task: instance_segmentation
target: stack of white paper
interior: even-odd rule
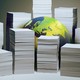
[[[2,48],[3,42],[3,23],[0,22],[0,48]]]
[[[79,43],[80,45],[80,28],[76,28],[75,31],[75,43]]]
[[[65,25],[69,32],[73,40],[74,43],[74,41],[75,32],[74,31],[77,26],[77,9],[75,8],[65,8],[61,7],[59,8],[55,8],[54,15],[54,17]]]
[[[5,45],[7,50],[11,49],[10,48],[10,43],[9,45],[10,41],[9,30],[9,28],[18,28],[24,26],[30,19],[31,21],[31,13],[19,12],[9,12],[7,13],[6,26],[6,31],[5,34],[6,38],[5,42],[6,40]]]
[[[14,67],[13,65],[14,73],[17,74],[17,73],[21,74],[24,73],[22,74],[29,73],[33,73],[34,71],[34,32],[32,30],[26,29],[11,29],[10,32],[10,49],[13,53],[13,63]]]
[[[3,76],[12,74],[12,53],[9,51],[4,50],[0,49],[0,76]]]
[[[47,1],[41,0],[33,0],[33,18],[37,17],[46,16],[52,17],[52,8],[51,10],[52,4],[52,0],[45,0]]]
[[[37,71],[44,72],[48,72],[46,73],[51,72],[57,72],[58,70],[58,55],[59,41],[59,36],[41,36],[38,38],[38,42],[37,55]]]
[[[31,13],[21,12],[8,12],[7,15],[7,27],[12,28],[17,28],[25,25],[25,23],[29,21],[30,19],[31,21]]]
[[[80,44],[65,44],[65,45],[61,47],[61,67],[60,72],[62,76],[69,76],[76,77],[80,77]]]

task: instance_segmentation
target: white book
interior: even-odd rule
[[[57,17],[73,17],[71,18],[76,17],[77,17],[77,8],[69,8],[61,7],[59,8],[55,8],[54,12],[54,16]]]
[[[20,74],[24,73],[22,74],[29,73],[33,73],[34,71],[34,57],[33,59],[34,55],[33,57],[34,54],[31,54],[33,55],[29,57],[28,55],[24,57],[24,54],[21,54],[21,58],[18,51],[18,56],[16,52],[15,53],[15,59],[14,72],[16,74]],[[27,51],[26,52],[27,54]],[[25,53],[25,55],[26,55],[26,54]],[[26,57],[26,58],[25,59],[25,57]]]
[[[51,10],[52,4],[52,0],[48,0],[44,1],[40,0],[33,0],[33,18],[39,17],[46,16],[52,17],[52,8]],[[41,5],[42,5],[42,6],[41,7]]]
[[[17,51],[16,50],[15,55],[34,55],[34,50],[29,50],[31,51],[27,50],[24,50],[26,51]]]
[[[44,64],[40,64],[36,65],[38,66],[38,68],[42,69],[40,68],[47,69],[56,69],[57,68],[57,64],[55,64],[51,63],[53,64],[49,63],[45,64],[44,62]]]
[[[22,50],[34,50],[34,46],[28,46],[30,45],[26,46],[18,46],[10,45],[14,51],[15,51],[19,50],[17,51]]]
[[[38,57],[37,62],[40,61],[46,61],[44,62],[50,61],[48,62],[53,61],[53,63],[56,62],[57,64],[57,59],[51,58],[39,58]]]
[[[56,57],[56,53],[54,54],[49,54],[43,53],[45,54],[39,54],[38,52],[37,57],[38,58],[52,58],[56,59],[57,55]]]
[[[16,59],[15,61],[16,61],[20,62],[21,64],[20,60],[21,62],[23,59],[23,63],[22,61],[23,65],[25,60],[27,64],[24,65],[31,64],[35,63],[34,62],[33,63],[34,59],[33,57],[35,56],[31,55],[23,55],[19,56],[15,55]]]
[[[24,31],[23,32],[21,31],[21,32],[10,33],[10,36],[13,41],[14,39],[22,39],[23,37],[24,39],[33,39],[34,38],[34,31],[31,32],[28,32],[28,31],[27,32],[24,32]],[[22,33],[21,32],[22,32]]]
[[[3,24],[4,23],[0,22],[0,31],[3,31]]]
[[[38,14],[43,13],[52,13],[52,12],[51,8],[33,8],[33,13],[40,13]]]
[[[27,20],[23,21],[17,21],[12,23],[13,28],[19,28],[25,26],[25,24],[30,20]],[[8,27],[10,27],[9,25]]]
[[[80,44],[80,28],[76,28],[75,31],[75,43],[76,43]]]
[[[16,38],[9,41],[15,45],[17,43],[30,43],[30,41],[33,45],[34,39],[32,38],[27,38],[29,39],[23,38]]]
[[[59,44],[59,36],[40,36],[38,39],[38,44]]]
[[[45,9],[50,8],[51,8],[51,5],[47,4],[34,4],[33,7],[33,9],[40,8],[47,8]]]
[[[40,36],[39,39],[48,40],[52,40],[57,39],[55,40],[59,39],[59,36]]]
[[[0,22],[0,48],[2,48],[3,42],[3,24],[4,23]]]
[[[80,44],[73,44],[67,43],[61,47],[62,49],[67,48],[78,49],[80,49]]]
[[[57,49],[53,50],[48,51],[50,50],[42,50],[38,49],[38,54],[50,54],[54,55],[58,52]]]
[[[24,46],[29,45],[34,46],[34,41],[30,42],[15,42],[14,40],[14,42],[10,40],[10,44],[14,44],[14,46]]]
[[[1,71],[0,69],[0,76],[3,76],[12,75],[12,72],[10,68],[10,70],[6,69],[5,71],[3,70]]]
[[[73,55],[71,54],[75,55],[75,54],[72,53],[76,53],[77,56],[78,54],[79,56],[80,49],[79,48],[75,49],[77,48],[61,48],[62,53],[61,53],[63,56],[65,51],[65,55],[70,55],[68,54]]]
[[[31,13],[21,12],[9,12],[7,13],[6,26],[6,30],[5,28],[6,31],[4,35],[5,37],[3,38],[7,40],[5,41],[4,45],[6,50],[9,50],[10,43],[9,45],[10,42],[8,41],[10,40],[9,33],[9,29],[12,28],[18,28],[24,26],[26,22],[27,24],[28,20],[31,20]],[[13,23],[17,21],[20,21],[20,23]]]
[[[79,59],[80,55],[80,44],[67,44],[69,43],[65,44],[65,45],[61,47],[61,71],[60,72],[62,76],[71,76],[72,78],[72,76],[76,77],[80,77],[80,75],[77,74],[80,74],[80,57]]]
[[[0,49],[0,54],[6,54],[4,55],[8,54],[11,54],[11,52],[3,49]]]
[[[53,50],[53,52],[55,48],[56,49],[59,47],[56,45],[38,45],[38,49],[45,50],[43,51],[48,50]],[[46,44],[47,44],[47,43],[46,42]]]
[[[17,21],[24,21],[28,19],[30,20],[31,18],[31,13],[21,12],[8,12],[7,15],[7,19],[9,19],[9,21],[14,21],[12,22]]]
[[[28,39],[26,38],[30,39],[34,38],[34,31],[33,31],[29,29],[22,29],[18,28],[20,29],[10,29],[10,35],[13,40],[15,40],[12,38],[19,39],[17,38],[22,39],[20,38]]]
[[[6,50],[0,49],[0,57],[2,57],[2,58],[0,58],[0,76],[3,76],[3,75],[9,75],[9,74],[12,74],[12,52]],[[7,55],[8,54],[8,55]],[[9,56],[8,56],[9,55]]]
[[[24,34],[20,33],[10,34],[10,36],[11,40],[15,40],[16,43],[16,40],[22,39],[31,40],[29,39],[34,40],[34,32],[31,33],[27,32],[26,33],[22,33]],[[28,42],[29,42],[29,41],[28,40]]]
[[[6,69],[6,66],[11,66],[12,68],[12,61],[8,62],[6,62],[0,63],[0,67],[5,67]]]
[[[21,42],[25,43],[26,41],[26,44],[32,42],[30,43],[34,43],[34,31],[33,31],[29,29],[11,29],[10,32],[10,42],[15,45],[15,43],[23,43]]]
[[[7,21],[8,24],[10,21],[10,24],[14,22],[20,21],[21,22],[27,21],[26,22],[32,19],[30,18],[32,17],[25,16],[27,17],[15,17],[13,20],[13,17],[9,18],[8,16]]]
[[[33,13],[33,18],[40,17],[49,16],[47,17],[52,17],[52,13],[42,13],[44,14],[37,13]]]
[[[54,18],[64,23],[73,23],[73,26],[76,21],[77,23],[77,18],[70,18],[66,17],[65,19],[65,17],[59,18],[61,17],[56,17]]]
[[[58,50],[59,46],[58,48],[59,44],[59,36],[41,36],[38,38],[38,42],[37,55],[37,70],[43,72],[50,72],[50,70],[53,70],[51,72],[55,72],[56,71],[57,73],[58,69]]]
[[[57,72],[56,69],[39,69],[36,71],[40,72],[47,73],[56,73]]]
[[[52,4],[52,0],[45,0],[47,1],[43,0],[33,0],[33,4]]]
[[[15,74],[25,74],[34,73],[34,70],[32,69],[25,69],[27,70],[23,69],[25,70],[20,69],[19,70],[15,70]]]
[[[31,66],[29,65],[33,66],[34,62],[34,59],[32,58],[26,58],[28,57],[24,58],[19,58],[15,56],[15,63],[16,65],[15,66],[21,65],[22,67],[24,65],[25,66]],[[18,64],[17,65],[17,63],[18,63]],[[22,64],[23,64],[23,65],[22,65]]]
[[[30,33],[33,34],[35,32],[29,29],[21,29],[19,28],[15,29],[11,28],[10,30],[11,30],[14,35],[15,33],[15,35],[19,33],[20,34],[21,33],[22,34],[26,34]],[[22,33],[23,32],[25,33]]]

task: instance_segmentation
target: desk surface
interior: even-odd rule
[[[60,76],[60,75],[59,71],[58,73],[42,73],[36,72],[33,74],[20,74],[14,75],[16,74],[7,76],[2,76],[1,75],[0,80],[80,80],[80,78],[74,77],[70,77]]]

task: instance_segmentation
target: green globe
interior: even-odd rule
[[[66,43],[70,43],[72,41],[71,38],[71,37],[68,30],[67,30],[66,26],[57,20],[53,18],[49,17],[36,17],[38,18],[34,18],[29,21],[25,24],[26,25],[21,28],[28,28],[35,31],[36,38],[37,37],[41,36],[39,35],[52,36],[60,36],[60,48],[62,46]]]

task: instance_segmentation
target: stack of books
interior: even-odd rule
[[[32,30],[26,29],[10,29],[10,49],[13,53],[13,64],[14,74],[18,74],[33,73],[34,71],[34,32]]]
[[[9,30],[11,28],[19,28],[23,26],[30,20],[31,20],[31,13],[19,12],[9,12],[7,13],[6,24],[6,29],[5,30],[7,31],[4,32],[5,36],[4,40],[5,38],[5,44],[4,42],[5,46],[4,44],[5,48],[5,49],[9,50],[10,48],[10,43],[9,45],[10,41]]]
[[[52,0],[45,0],[47,1],[43,0],[33,0],[33,18],[38,17],[47,16],[52,17],[52,7],[51,9],[52,5]]]
[[[80,45],[80,28],[76,28],[75,31],[75,43],[79,43]]]
[[[75,36],[74,38],[75,34],[75,29],[77,26],[77,8],[69,8],[61,7],[59,8],[55,8],[54,15],[55,19],[59,20],[61,22],[65,25],[68,30],[70,35],[71,35],[72,41],[73,43],[74,41]]]
[[[58,51],[59,47],[59,36],[41,36],[38,38],[38,42],[37,55],[37,71],[42,72],[47,72],[48,73],[53,72],[57,72],[59,67],[58,62],[59,62],[58,59],[58,53],[59,49]]]
[[[0,22],[0,50],[2,48],[3,42],[3,24],[4,23]]]
[[[12,52],[0,49],[0,76],[3,76],[12,74]]]
[[[61,47],[61,69],[60,70],[61,76],[67,76],[76,77],[80,77],[80,44],[70,44],[69,43],[65,44],[65,45]]]

